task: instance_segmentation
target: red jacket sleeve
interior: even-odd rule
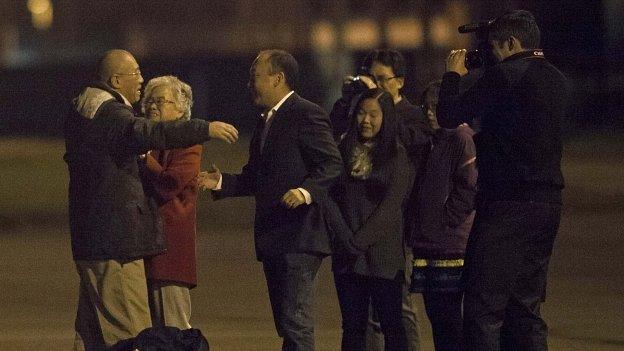
[[[146,167],[149,179],[152,184],[154,189],[164,201],[168,201],[180,194],[189,183],[195,181],[200,169],[202,149],[202,145],[195,145],[188,148],[171,150],[164,165],[159,164],[157,160],[149,153],[146,157]]]

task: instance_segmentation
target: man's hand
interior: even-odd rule
[[[455,72],[462,76],[467,75],[468,71],[465,66],[466,51],[464,48],[459,50],[452,50],[446,60],[446,72]]]
[[[220,139],[230,144],[236,142],[238,138],[238,132],[236,128],[230,124],[218,121],[214,121],[209,123],[209,137],[214,138]]]
[[[304,196],[299,189],[291,189],[283,195],[281,201],[284,206],[290,209],[293,209],[301,205],[306,203],[305,197]]]
[[[212,190],[216,188],[219,181],[221,177],[221,173],[219,169],[213,164],[212,164],[210,168],[206,171],[200,172],[197,178],[199,187],[203,190]]]

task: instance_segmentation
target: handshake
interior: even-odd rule
[[[222,175],[219,169],[212,163],[210,167],[207,171],[202,171],[198,174],[197,179],[198,185],[201,190],[210,190],[217,191],[221,190],[221,185]],[[280,199],[280,204],[289,209],[293,209],[305,204],[306,204],[306,198],[301,188],[289,189]]]
[[[219,184],[222,176],[220,170],[212,163],[208,170],[200,172],[197,178],[199,188],[203,190],[220,190]]]

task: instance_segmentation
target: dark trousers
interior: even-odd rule
[[[341,351],[364,351],[366,343],[366,333],[369,314],[369,306],[371,305],[377,314],[384,337],[386,351],[407,351],[407,343],[405,331],[402,322],[402,298],[403,272],[399,272],[395,280],[363,276],[358,274],[351,273],[343,274],[334,274],[334,278],[342,316],[342,327],[343,331]]]
[[[264,259],[263,264],[275,325],[279,336],[283,338],[282,351],[309,351],[314,350],[313,284],[323,257],[304,253],[288,253]]]
[[[462,317],[462,302],[463,292],[434,292],[432,293],[423,293],[423,299],[427,315],[432,327],[433,338],[436,351],[460,351],[464,350],[462,327],[463,320]]]
[[[468,241],[465,266],[464,332],[467,349],[477,351],[500,350],[547,350],[547,327],[540,315],[540,304],[544,301],[548,265],[560,220],[561,205],[554,203],[502,201],[480,201],[477,205],[475,222]]]

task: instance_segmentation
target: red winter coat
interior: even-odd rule
[[[196,145],[185,149],[163,150],[152,151],[146,156],[144,177],[147,189],[159,202],[159,213],[162,217],[163,227],[167,248],[165,253],[145,259],[146,276],[150,280],[169,281],[183,284],[192,288],[197,285],[195,240],[196,232],[196,207],[198,187],[196,178],[200,170],[200,165],[202,150],[202,145]]]

